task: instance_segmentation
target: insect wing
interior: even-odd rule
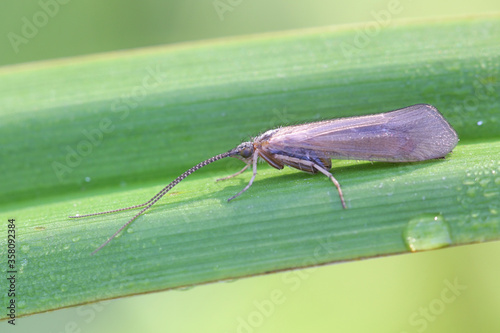
[[[349,159],[396,162],[408,162],[443,157],[455,147],[458,141],[457,134],[433,105],[419,104],[397,110],[380,114],[336,119],[301,125],[286,127],[275,130],[270,137],[266,139],[268,149],[279,152],[286,155],[307,158],[311,154],[321,157],[328,157],[336,159]]]

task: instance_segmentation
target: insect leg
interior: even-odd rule
[[[235,195],[228,199],[228,202],[235,198],[239,196],[247,190],[252,184],[256,176],[257,172],[257,163],[259,155],[256,153],[254,153],[252,161],[253,167],[253,174],[249,182],[245,188]]]
[[[251,164],[246,164],[244,168],[237,172],[231,175],[221,178],[216,179],[216,182],[229,179],[237,176],[244,172],[250,165]]]
[[[337,189],[340,197],[343,208],[346,209],[346,206],[342,191],[339,183],[333,176],[332,174],[320,166],[314,163],[313,166],[316,169],[328,177],[329,177],[332,182],[333,182]]]

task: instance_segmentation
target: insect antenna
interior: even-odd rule
[[[70,218],[79,218],[98,215],[118,212],[135,208],[144,207],[144,208],[129,220],[110,237],[102,244],[95,250],[90,254],[93,255],[96,253],[106,245],[124,229],[137,218],[165,195],[169,191],[175,186],[188,176],[197,170],[211,163],[226,157],[232,156],[234,153],[230,152],[232,151],[217,155],[202,162],[194,166],[186,171],[165,187],[153,197],[145,203],[128,207],[107,211],[95,213],[74,216],[70,216]]]

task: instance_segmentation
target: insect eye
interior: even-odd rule
[[[242,158],[247,158],[251,157],[253,153],[253,149],[248,147],[247,148],[243,148],[240,152],[240,156],[244,157]]]

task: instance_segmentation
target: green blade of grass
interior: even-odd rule
[[[307,266],[498,239],[500,235],[499,199],[500,195],[499,133],[500,19],[496,17],[401,24],[367,35],[362,26],[320,29],[134,51],[0,69],[0,110],[1,252],[2,259],[7,257],[7,218],[16,219],[16,267],[19,283],[18,316],[99,300]],[[181,173],[202,160],[235,147],[241,140],[273,127],[323,119],[387,111],[416,103],[434,103],[459,133],[461,142],[447,159],[405,164],[335,161],[332,171],[343,187],[348,209],[343,211],[335,188],[327,178],[290,169],[279,171],[260,164],[257,179],[250,190],[229,204],[225,201],[248,183],[250,172],[217,184],[215,179],[238,171],[243,165],[237,160],[222,160],[194,173],[93,257],[90,253],[135,213],[131,211],[70,221],[68,216],[118,208],[144,202]],[[2,305],[8,301],[6,293],[1,294]]]

